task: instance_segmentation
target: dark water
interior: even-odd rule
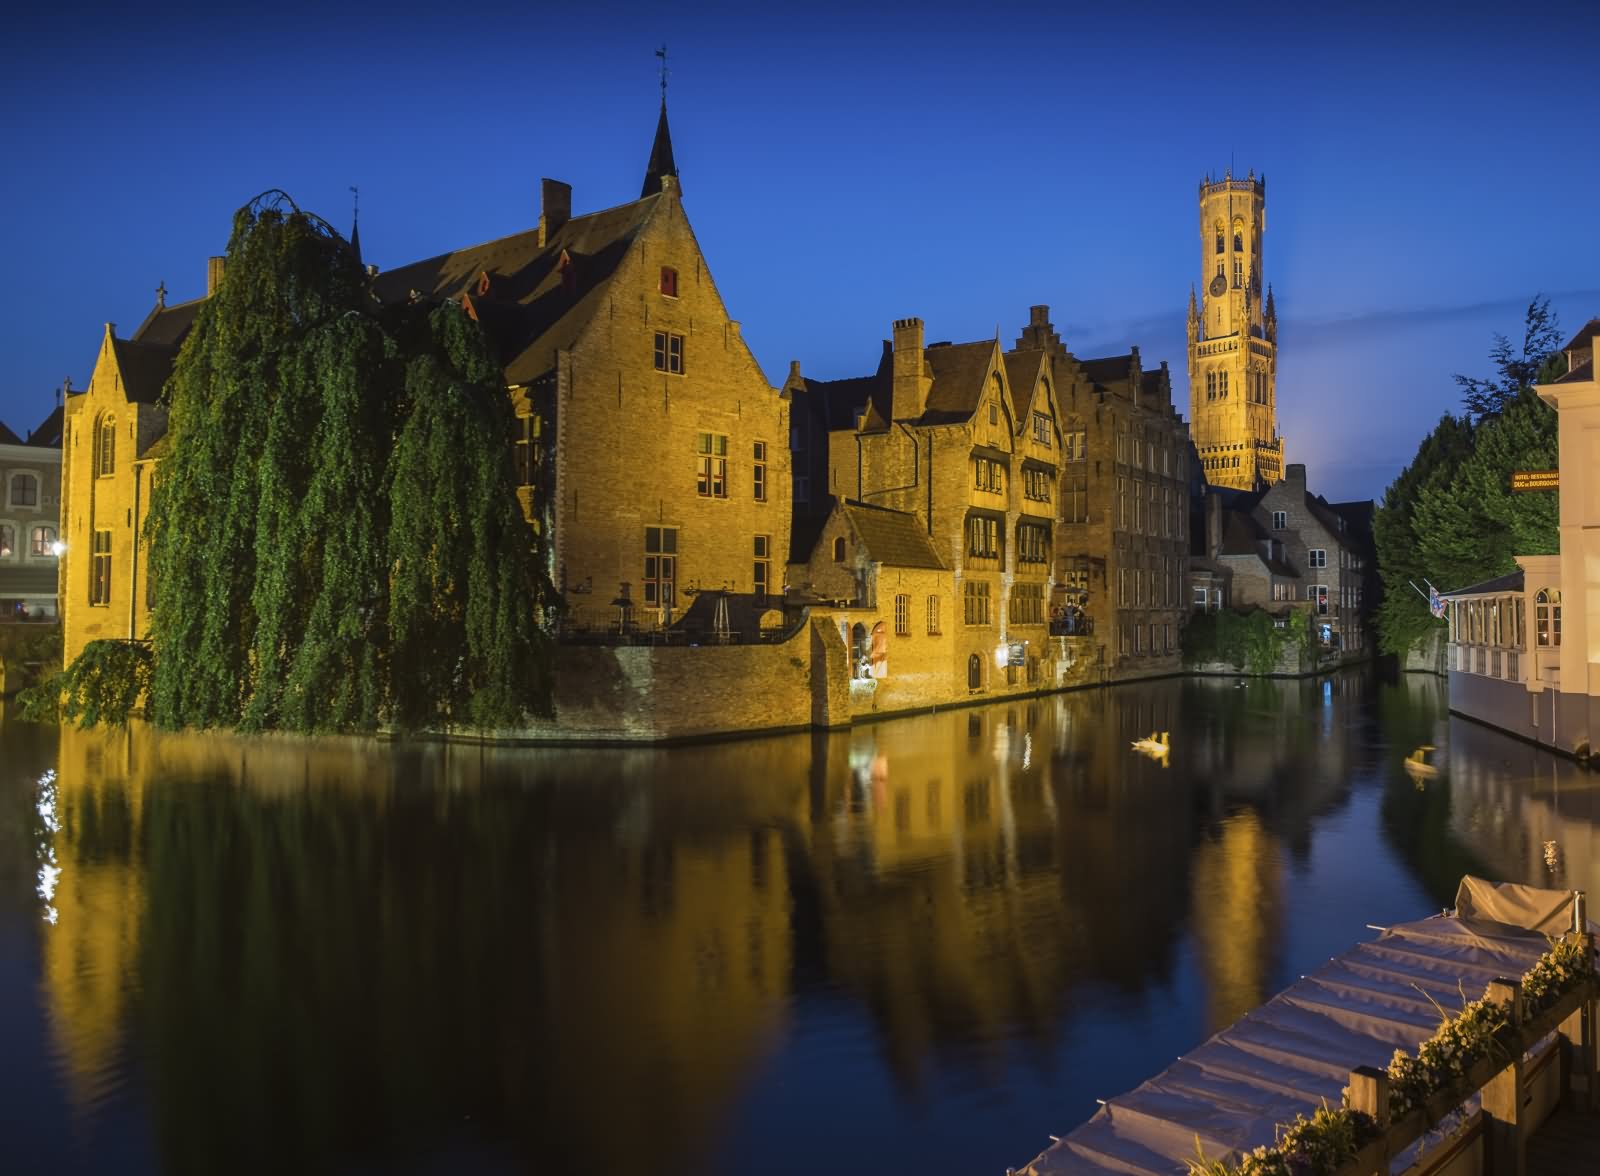
[[[9,723],[0,732],[0,1165],[15,1172],[997,1173],[1015,1164],[1272,992],[1382,923],[1420,916],[1447,903],[1462,871],[1592,890],[1600,872],[1600,795],[1586,773],[1443,712],[1438,681],[1349,675],[1308,683],[1162,682],[895,721],[829,737],[793,736],[662,751],[537,751],[66,732]],[[1420,789],[1400,768],[1405,752],[1425,741],[1447,747],[1446,771]],[[1128,741],[1155,728],[1173,731],[1168,766],[1131,752]]]

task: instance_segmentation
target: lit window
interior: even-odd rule
[[[684,337],[680,334],[669,332],[654,332],[654,365],[656,370],[676,374],[684,374]]]
[[[678,273],[673,267],[662,267],[660,273],[660,294],[670,297],[677,297],[678,291]]]
[[[995,518],[975,515],[969,517],[967,521],[968,552],[970,556],[982,558],[998,558],[999,554],[998,538],[999,534],[999,522]]]
[[[54,528],[47,526],[37,526],[32,529],[30,548],[32,555],[40,557],[53,555],[52,546],[57,536]]]
[[[1039,413],[1034,413],[1032,417],[1034,438],[1039,444],[1045,447],[1050,447],[1052,443],[1053,423],[1049,416]]]
[[[1540,646],[1561,646],[1561,591],[1551,589],[1542,589],[1535,595],[1535,615],[1536,643]]]
[[[726,435],[702,433],[697,435],[697,493],[702,497],[727,498],[727,480],[726,476],[728,439]]]
[[[12,556],[15,551],[15,530],[11,524],[0,524],[0,558],[6,558]]]
[[[985,626],[991,624],[991,608],[990,586],[987,581],[965,581],[963,593],[965,623],[970,626]]]
[[[1018,526],[1018,557],[1021,562],[1030,563],[1046,563],[1049,558],[1049,528],[1040,524],[1023,523]]]

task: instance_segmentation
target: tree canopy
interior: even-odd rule
[[[1444,590],[1464,587],[1515,570],[1514,555],[1551,553],[1558,550],[1558,501],[1553,493],[1511,493],[1510,477],[1518,469],[1554,469],[1558,463],[1556,414],[1532,390],[1532,382],[1547,383],[1565,372],[1558,326],[1545,298],[1534,298],[1526,314],[1523,352],[1515,357],[1506,338],[1498,334],[1492,352],[1500,373],[1491,380],[1456,379],[1469,390],[1468,413],[1459,418],[1447,413],[1421,444],[1414,459],[1389,487],[1374,520],[1374,535],[1384,593],[1377,617],[1383,651],[1402,656],[1437,625],[1415,587],[1425,591],[1429,583]]]
[[[512,412],[500,372],[478,325],[453,302],[381,307],[353,250],[325,223],[273,192],[236,213],[222,282],[202,308],[168,382],[169,442],[153,481],[148,534],[154,595],[149,712],[160,725],[311,731],[447,725],[509,726],[549,707],[550,642],[543,621],[554,597],[537,535],[519,508],[512,466]]]

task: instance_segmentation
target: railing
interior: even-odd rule
[[[1049,623],[1049,635],[1054,636],[1083,637],[1092,636],[1094,632],[1094,621],[1091,616],[1083,614],[1052,618]]]
[[[1435,1127],[1474,1094],[1482,1090],[1482,1110],[1485,1120],[1486,1169],[1505,1176],[1525,1176],[1526,1144],[1530,1128],[1526,1094],[1530,1051],[1551,1032],[1559,1035],[1562,1100],[1573,1104],[1573,1078],[1581,1076],[1591,1112],[1598,1106],[1594,1023],[1600,1012],[1600,986],[1592,976],[1536,1017],[1524,1019],[1520,981],[1500,979],[1489,985],[1488,997],[1510,1006],[1510,1023],[1498,1038],[1504,1054],[1484,1058],[1469,1069],[1455,1089],[1432,1096],[1424,1105],[1393,1121],[1389,1111],[1389,1080],[1387,1072],[1366,1065],[1349,1073],[1349,1107],[1373,1118],[1379,1135],[1338,1171],[1337,1176],[1366,1176],[1389,1173],[1391,1160]]]

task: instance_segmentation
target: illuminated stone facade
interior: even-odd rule
[[[1191,432],[1206,480],[1214,485],[1248,490],[1280,480],[1283,475],[1283,446],[1276,424],[1276,311],[1270,290],[1263,285],[1263,240],[1266,227],[1264,177],[1234,178],[1230,173],[1218,180],[1206,179],[1199,188],[1199,221],[1201,244],[1201,295],[1198,305],[1191,289],[1188,317],[1188,361]]]

